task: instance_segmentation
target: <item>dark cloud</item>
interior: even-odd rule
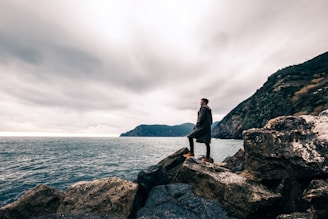
[[[33,65],[37,65],[41,63],[42,61],[42,56],[40,52],[30,46],[20,42],[12,36],[6,36],[0,32],[0,62],[5,63],[9,61],[10,59],[15,58]]]
[[[66,76],[79,77],[88,76],[92,76],[92,74],[98,74],[102,67],[102,61],[98,58],[89,53],[83,51],[77,48],[73,48],[67,47],[61,46],[63,47],[55,47],[53,51],[52,60],[51,60],[56,67],[54,66],[56,73],[70,73],[71,75]]]

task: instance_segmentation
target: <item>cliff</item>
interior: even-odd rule
[[[328,107],[328,52],[301,64],[291,66],[278,71],[269,77],[267,81],[261,88],[256,91],[254,95],[242,102],[223,118],[212,131],[212,136],[218,138],[233,138],[242,139],[242,131],[252,128],[259,128],[264,126],[269,120],[278,116],[295,115],[317,115],[322,111]]]
[[[101,179],[89,182],[80,182],[72,185],[65,191],[59,191],[44,185],[40,185],[24,194],[20,199],[13,203],[0,208],[0,218],[92,218],[115,218],[119,219],[130,218],[146,219],[179,218],[191,219],[206,218],[216,218],[229,219],[233,218],[250,219],[274,218],[279,219],[296,218],[311,219],[316,218],[320,219],[328,218],[328,109],[317,116],[283,116],[272,119],[263,128],[251,129],[243,132],[244,144],[244,149],[240,149],[234,156],[226,159],[224,163],[208,163],[199,159],[191,158],[186,159],[183,154],[188,152],[188,148],[183,148],[159,162],[139,172],[137,179],[133,182],[116,178]]]
[[[191,132],[194,126],[194,124],[190,123],[184,123],[184,124],[172,126],[164,125],[140,125],[135,128],[134,129],[120,135],[120,137],[130,137],[134,136],[153,137],[180,137],[185,136]]]

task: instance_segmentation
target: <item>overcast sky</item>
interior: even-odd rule
[[[328,0],[198,0],[167,0],[163,1],[149,0],[114,1],[106,0],[0,0],[0,135],[19,134],[50,135],[55,134],[116,136],[131,129],[140,124],[164,124],[173,125],[188,122],[195,123],[200,98],[205,97],[209,98],[215,122],[220,120],[242,101],[249,97],[264,84],[268,77],[279,69],[306,61],[328,50]]]

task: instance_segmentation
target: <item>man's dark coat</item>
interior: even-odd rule
[[[189,137],[196,138],[197,140],[197,142],[204,143],[210,143],[211,139],[211,132],[212,116],[211,109],[206,105],[202,105],[204,106],[201,106],[198,112],[198,116],[196,126],[195,124],[194,130],[187,136]]]

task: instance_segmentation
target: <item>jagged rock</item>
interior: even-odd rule
[[[239,172],[243,170],[244,170],[245,162],[245,151],[243,149],[239,149],[233,156],[225,158],[223,161],[224,165],[223,166],[229,169],[233,172]]]
[[[315,219],[315,216],[313,214],[305,212],[296,212],[289,214],[285,214],[279,215],[279,216],[275,218],[277,219]]]
[[[325,110],[318,115],[320,116],[315,116],[303,115],[302,118],[304,118],[308,123],[312,124],[314,134],[315,132],[316,134],[317,139],[314,139],[314,141],[319,141],[315,143],[317,144],[315,145],[320,145],[324,146],[325,152],[327,152],[328,150],[328,110]]]
[[[99,214],[106,213],[114,213],[126,216],[127,217],[133,214],[134,205],[139,201],[136,199],[138,188],[138,184],[125,180],[115,177],[109,178],[91,181],[92,182],[79,182],[70,186],[65,194],[65,197],[58,209],[56,213],[67,214],[76,214],[95,213]]]
[[[211,218],[229,219],[229,218],[221,207],[219,203],[214,201],[208,200],[195,196],[190,185],[179,183],[175,184],[171,184],[154,187],[150,193],[147,201],[145,207],[139,210],[137,214],[138,219],[152,219],[156,218],[161,219],[175,218],[188,219]]]
[[[304,200],[308,201],[311,205],[311,209],[316,216],[323,219],[328,217],[328,179],[323,179],[325,180],[314,180],[310,183],[308,188],[304,191],[303,198]]]
[[[159,165],[153,165],[139,172],[138,175],[137,181],[140,186],[142,190],[145,193],[146,197],[153,187],[160,185],[164,185],[170,182],[165,168],[163,166]]]
[[[34,217],[46,214],[56,213],[58,207],[60,203],[64,196],[63,192],[58,191],[49,187],[45,185],[38,185],[33,189],[28,191],[19,199],[13,203],[0,208],[0,218],[5,219],[28,218]]]
[[[111,178],[96,180],[89,182],[79,182],[70,186],[66,192],[56,190],[45,185],[40,185],[24,194],[19,200],[0,209],[0,218],[8,219],[15,218],[35,218],[39,216],[41,218],[90,218],[85,215],[89,214],[94,216],[91,218],[105,218],[110,215],[110,217],[120,218],[124,217],[135,216],[136,210],[140,208],[142,203],[138,194],[138,184],[115,177]]]
[[[154,165],[142,170],[138,174],[137,181],[140,187],[141,194],[145,202],[147,198],[149,193],[153,187],[160,185],[164,185],[172,182],[173,178],[174,177],[186,158],[182,156],[190,151],[186,148],[182,148],[159,162],[157,165]]]
[[[268,210],[272,208],[281,197],[280,194],[275,194],[259,183],[253,182],[240,175],[231,172],[226,169],[214,164],[199,161],[192,158],[186,160],[175,178],[175,182],[187,183],[193,186],[193,190],[196,195],[204,198],[218,201],[231,216],[239,218],[260,218],[272,216]]]
[[[245,160],[246,169],[257,178],[269,180],[276,179],[313,177],[320,175],[324,175],[328,173],[328,116],[305,116],[301,117],[293,116],[282,116],[269,121],[265,127],[260,129],[252,129],[248,130],[243,133],[244,138]]]
[[[183,148],[170,155],[158,163],[158,165],[160,165],[164,167],[165,168],[168,175],[170,181],[172,181],[178,171],[182,165],[186,158],[182,156],[190,151],[189,150],[188,148]]]

